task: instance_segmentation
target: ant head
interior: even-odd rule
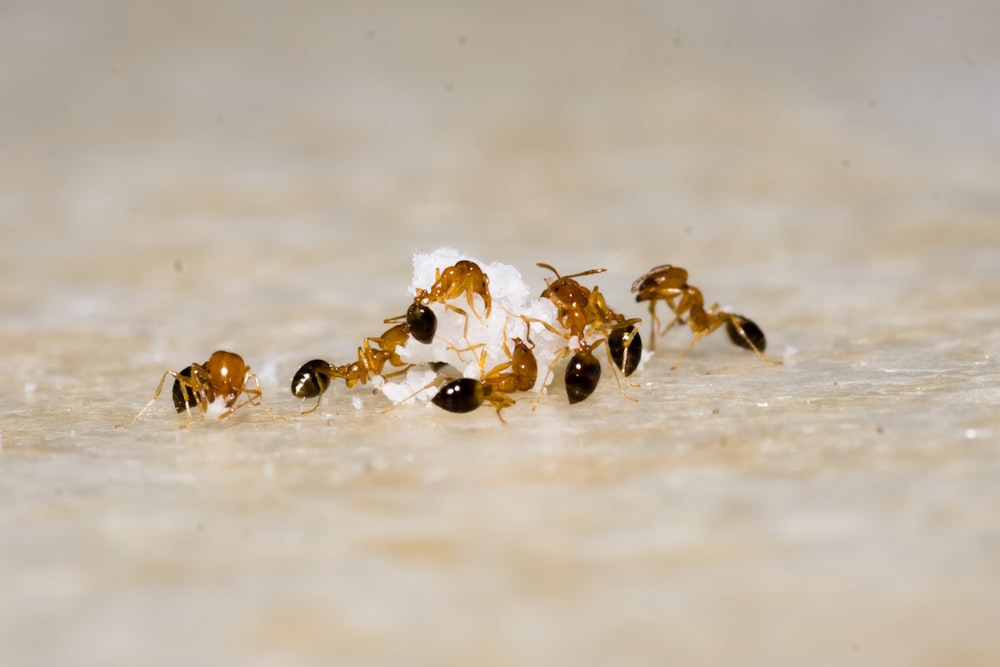
[[[529,350],[534,349],[535,346],[533,341],[530,338],[526,341],[520,337],[515,337],[510,340],[514,345],[516,349],[522,347]]]
[[[553,294],[568,289],[585,289],[573,278],[605,272],[605,268],[593,269],[565,276],[561,276],[555,268],[548,264],[540,262],[536,264],[540,267],[550,269],[556,276],[556,280],[552,281],[546,280],[547,288],[541,293],[541,298],[551,298]]]
[[[219,382],[227,381],[234,382],[243,377],[249,369],[241,356],[235,353],[220,350],[213,353],[204,365],[205,368],[214,381]]]
[[[653,268],[633,282],[631,291],[640,295],[651,290],[664,289],[685,289],[689,271],[681,267],[665,264]]]

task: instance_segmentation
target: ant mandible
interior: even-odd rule
[[[344,379],[347,387],[353,387],[359,383],[365,384],[373,377],[381,374],[387,364],[397,368],[406,367],[389,375],[393,376],[403,372],[410,366],[399,357],[397,349],[405,344],[410,334],[408,325],[404,323],[390,328],[380,336],[366,338],[362,346],[358,348],[358,360],[342,366],[335,366],[321,359],[313,359],[302,365],[294,375],[291,384],[291,392],[298,398],[316,398],[317,402],[312,408],[305,410],[300,414],[309,414],[319,407],[323,394],[328,388],[333,379]],[[373,348],[372,344],[379,346]]]
[[[752,351],[762,360],[772,364],[781,365],[781,361],[771,359],[764,355],[766,344],[765,335],[758,325],[747,317],[721,310],[717,303],[706,309],[702,292],[687,282],[688,273],[685,269],[667,264],[654,267],[634,282],[631,289],[636,295],[636,302],[648,301],[651,318],[653,346],[657,333],[657,326],[660,321],[655,312],[656,301],[664,301],[674,314],[672,321],[658,332],[663,335],[678,323],[687,323],[694,334],[694,339],[671,369],[676,369],[687,355],[700,340],[725,324],[729,338],[736,345]]]
[[[475,410],[485,402],[489,403],[496,408],[499,419],[503,422],[502,410],[515,404],[515,400],[508,394],[518,391],[530,391],[537,381],[537,363],[532,349],[520,338],[516,337],[512,339],[514,350],[510,351],[505,340],[504,347],[510,360],[495,367],[478,379],[464,377],[451,380],[445,383],[431,400],[435,405],[450,412],[463,413]],[[481,365],[486,353],[480,360]]]
[[[431,343],[436,332],[437,318],[428,305],[433,302],[442,303],[446,308],[464,316],[466,336],[468,331],[468,314],[462,309],[446,303],[465,294],[469,307],[477,318],[481,319],[475,311],[473,296],[478,294],[484,302],[486,318],[490,316],[492,304],[488,277],[476,263],[470,260],[461,260],[443,270],[435,269],[435,281],[429,291],[417,287],[414,300],[405,315],[385,320],[388,324],[404,319],[410,330],[410,336],[422,343]]]
[[[219,350],[213,353],[205,363],[191,365],[178,372],[170,370],[165,371],[151,399],[132,420],[114,426],[118,428],[127,427],[139,420],[158,398],[168,377],[173,376],[172,397],[177,413],[187,411],[187,421],[178,428],[187,428],[192,420],[192,408],[197,408],[202,415],[206,414],[210,406],[221,400],[221,411],[217,418],[224,419],[245,405],[261,405],[273,419],[278,419],[270,411],[263,399],[259,380],[239,354]],[[241,394],[247,397],[244,402],[236,404]],[[252,389],[248,385],[251,381],[255,384]]]

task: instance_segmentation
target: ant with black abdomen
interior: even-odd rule
[[[519,391],[529,391],[535,386],[537,378],[537,362],[531,348],[518,336],[512,339],[514,347],[512,352],[504,341],[503,347],[510,360],[495,367],[488,372],[483,373],[480,379],[462,377],[451,380],[443,384],[431,401],[437,406],[451,412],[461,413],[473,411],[486,402],[496,407],[498,417],[504,422],[501,411],[515,404],[510,394]],[[485,351],[479,363],[484,363]]]
[[[358,360],[351,363],[339,366],[333,365],[321,359],[313,359],[302,365],[292,378],[291,391],[298,398],[317,398],[316,405],[300,414],[308,414],[318,409],[323,394],[334,379],[344,379],[348,388],[355,387],[358,383],[365,384],[373,377],[381,374],[387,364],[401,369],[387,375],[389,377],[405,372],[410,366],[398,356],[397,348],[405,344],[410,334],[408,325],[404,323],[390,328],[380,336],[366,338],[362,346],[358,348]]]
[[[566,382],[567,394],[571,404],[583,400],[593,392],[600,377],[600,365],[592,351],[602,342],[606,343],[609,360],[623,377],[630,375],[637,367],[641,357],[642,343],[637,326],[642,321],[637,318],[628,318],[610,309],[598,287],[587,289],[574,278],[603,272],[607,269],[593,269],[562,277],[550,264],[538,263],[539,267],[548,269],[556,275],[556,280],[548,281],[539,298],[549,298],[557,309],[557,320],[564,329],[561,333],[549,324],[541,322],[547,329],[567,339],[567,346],[555,356],[547,371],[546,381],[556,364],[568,354],[574,353],[567,368]],[[588,331],[603,334],[597,341],[588,344],[585,337]],[[625,390],[617,373],[616,379],[624,396],[631,399]],[[579,347],[576,351],[568,344],[575,338]],[[534,406],[541,398],[541,393]]]
[[[203,416],[217,401],[221,401],[221,411],[218,416],[221,421],[245,405],[261,405],[274,420],[280,419],[272,414],[263,399],[259,380],[239,354],[219,350],[213,353],[204,364],[192,364],[178,372],[170,370],[165,371],[151,399],[132,420],[114,426],[118,428],[127,427],[139,420],[158,398],[168,377],[173,376],[172,397],[177,413],[187,411],[187,421],[178,428],[187,428],[192,420],[192,408],[197,408]],[[244,402],[236,404],[241,394],[247,397]],[[249,387],[250,380],[254,382],[254,388]]]
[[[661,265],[651,269],[633,283],[631,291],[636,294],[636,302],[648,301],[651,318],[651,349],[655,346],[656,335],[665,335],[676,323],[688,324],[694,334],[694,339],[671,369],[676,369],[685,357],[700,340],[725,324],[730,339],[734,344],[752,351],[762,360],[772,364],[781,365],[781,361],[771,359],[764,355],[766,340],[764,333],[756,323],[744,316],[723,311],[716,303],[706,309],[702,291],[687,283],[688,273],[684,268],[668,265]],[[655,312],[657,301],[664,301],[674,314],[672,321],[657,333],[657,326],[660,321]]]
[[[488,277],[476,263],[470,260],[461,260],[443,270],[435,269],[435,280],[429,291],[417,287],[414,300],[405,315],[385,320],[386,324],[404,320],[409,327],[411,336],[419,342],[427,344],[432,341],[436,332],[437,320],[435,313],[428,307],[430,303],[442,303],[446,309],[451,310],[465,317],[465,334],[468,335],[468,314],[464,310],[446,302],[465,294],[470,308],[478,319],[482,320],[475,311],[473,296],[478,295],[482,298],[485,308],[485,316],[489,318],[492,305]]]

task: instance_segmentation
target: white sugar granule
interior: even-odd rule
[[[471,309],[465,292],[446,303],[464,311],[465,315],[438,302],[428,304],[438,319],[436,335],[429,345],[411,339],[398,350],[402,361],[413,364],[446,363],[455,370],[451,374],[477,378],[499,365],[510,361],[511,342],[515,337],[534,344],[533,351],[540,371],[534,390],[541,390],[546,371],[558,352],[566,347],[566,338],[551,331],[537,321],[545,322],[559,330],[556,308],[549,299],[530,298],[531,291],[516,268],[499,262],[485,263],[455,249],[445,247],[432,252],[415,252],[413,259],[413,279],[409,289],[410,297],[415,296],[417,289],[430,290],[440,272],[462,260],[474,261],[488,277],[492,311],[487,318],[484,301],[479,295],[474,295]],[[436,395],[437,387],[427,385],[440,377],[438,373],[420,366],[407,373],[405,378],[389,378],[381,390],[391,400],[397,403],[414,397],[426,401]]]
[[[204,416],[207,419],[221,419],[227,416],[232,411],[226,404],[226,400],[224,396],[217,396],[215,400],[208,404]]]
[[[427,344],[411,339],[397,350],[403,362],[416,365],[404,375],[386,379],[380,389],[385,396],[396,404],[414,399],[427,401],[434,397],[445,379],[461,376],[476,378],[509,361],[514,339],[519,338],[531,347],[538,366],[538,375],[533,391],[542,391],[559,370],[547,373],[556,358],[567,359],[567,348],[580,349],[580,342],[574,337],[569,337],[557,319],[557,309],[550,299],[533,297],[544,289],[531,290],[515,267],[498,262],[485,263],[453,248],[444,247],[431,252],[416,252],[413,257],[413,277],[408,289],[409,297],[414,297],[419,289],[429,292],[441,272],[462,260],[474,261],[488,278],[492,309],[487,317],[484,300],[477,294],[472,295],[472,308],[465,291],[446,303],[432,302],[427,304],[437,317],[437,329],[434,339]],[[607,332],[594,332],[590,327],[584,332],[591,345]],[[435,363],[448,364],[437,373],[427,365]],[[639,368],[653,355],[643,350]],[[604,363],[607,351],[596,352]]]

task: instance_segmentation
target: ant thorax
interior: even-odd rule
[[[531,290],[515,267],[498,262],[483,263],[453,248],[441,248],[432,252],[416,252],[413,258],[413,276],[407,296],[412,299],[421,290],[428,294],[448,268],[463,260],[475,262],[487,278],[492,305],[488,316],[482,296],[477,293],[456,289],[450,291],[458,295],[444,301],[430,301],[426,304],[437,317],[437,330],[430,344],[411,339],[397,350],[403,362],[415,365],[404,376],[389,379],[379,388],[393,403],[412,398],[428,401],[437,393],[437,387],[431,385],[440,374],[429,368],[429,364],[447,364],[453,367],[452,375],[478,379],[496,367],[510,363],[514,338],[530,341],[539,368],[545,369],[566,346],[566,338],[547,329],[541,322],[561,331],[556,308],[550,299],[533,298]],[[540,373],[534,387],[536,391],[542,388],[544,373]]]

